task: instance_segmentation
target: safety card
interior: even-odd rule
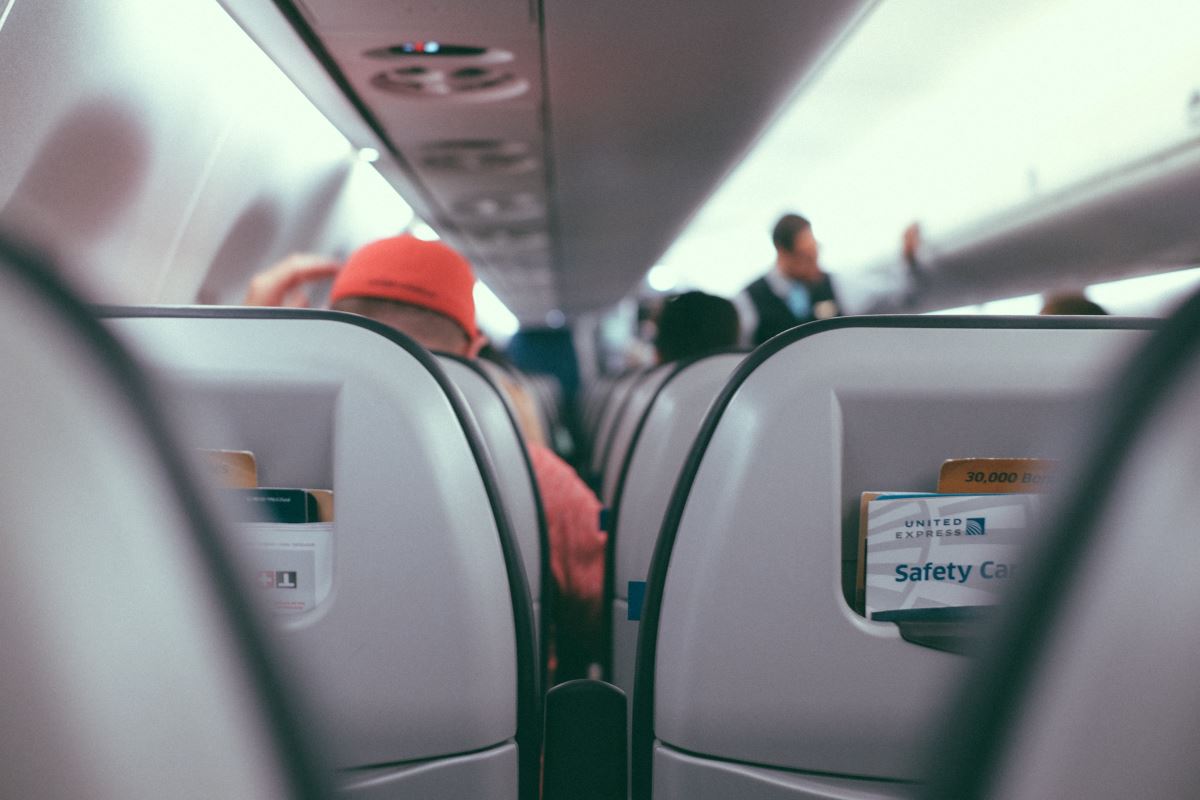
[[[893,610],[988,605],[996,603],[1008,582],[1019,573],[1018,556],[1030,530],[1037,520],[1042,497],[1036,494],[886,494],[867,501],[865,593],[866,614]]]
[[[316,608],[329,594],[332,583],[332,523],[243,523],[239,526],[254,584],[270,610],[277,614],[300,614]]]

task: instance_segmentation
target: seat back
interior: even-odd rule
[[[583,395],[583,401],[580,415],[583,432],[590,438],[594,438],[604,406],[608,396],[615,386],[617,379],[613,377],[602,375],[589,384]]]
[[[674,372],[676,364],[664,364],[656,367],[645,374],[633,387],[614,424],[601,470],[600,497],[601,502],[611,507],[621,469],[636,431],[645,413],[662,385]]]
[[[474,420],[433,357],[393,329],[353,315],[271,309],[109,309],[107,323],[177,383],[181,400],[219,413],[226,427],[211,434],[211,447],[253,451],[259,457],[261,485],[333,489],[337,501],[328,562],[329,591],[301,613],[279,617],[279,626],[310,678],[313,704],[331,729],[331,755],[345,792],[366,797],[408,792],[427,797],[451,797],[469,785],[478,797],[536,797],[539,753],[539,686],[533,614],[518,545],[510,531]]]
[[[542,416],[542,424],[551,432],[563,426],[562,411],[564,404],[564,393],[562,385],[556,377],[543,373],[529,373],[521,371],[516,371],[517,377],[528,393],[536,399]]]
[[[612,578],[607,587],[612,647],[610,681],[632,696],[640,607],[630,610],[629,586],[635,584],[635,592],[643,591],[653,549],[674,484],[706,413],[737,364],[745,357],[742,353],[724,353],[674,365],[645,410],[632,439],[623,467],[619,469],[613,504],[614,527],[610,533],[609,562]],[[640,605],[641,597],[635,597],[634,605]]]
[[[739,367],[710,412],[677,484],[652,560],[640,633],[633,720],[633,785],[635,797],[806,797],[835,791],[901,795],[919,775],[918,732],[927,729],[944,688],[965,666],[961,656],[905,641],[894,623],[867,620],[853,610],[860,493],[875,490],[933,489],[943,459],[971,455],[1061,457],[1074,424],[1108,400],[1100,382],[1114,360],[1145,339],[1141,321],[1018,318],[880,317],[842,319],[802,326],[758,349]]]
[[[55,278],[46,262],[7,243],[0,243],[0,443],[0,501],[5,513],[5,534],[0,539],[0,582],[4,611],[0,618],[0,720],[6,744],[0,757],[0,795],[7,797],[88,797],[106,800],[135,797],[324,797],[323,774],[308,756],[311,723],[298,717],[225,544],[177,446],[177,436],[162,416],[159,397],[124,351]]]
[[[589,470],[592,477],[598,477],[603,469],[613,431],[634,387],[646,373],[646,370],[637,370],[622,376],[616,380],[611,390],[604,399],[603,404],[598,416],[589,454]]]
[[[1195,476],[1200,439],[1200,295],[1185,305],[1109,387],[1118,406],[1084,451],[1085,471],[1065,495],[1061,510],[1048,520],[1042,545],[1031,549],[1029,582],[1003,620],[993,648],[968,677],[938,742],[939,752],[928,797],[948,798],[1139,797],[1195,797],[1200,789],[1194,754],[1200,739],[1196,673],[1200,658],[1200,635],[1187,619],[1200,600],[1194,573],[1200,556],[1194,516]]]
[[[545,446],[552,446],[553,438],[549,423],[537,398],[531,394],[525,382],[515,369],[510,370],[497,363],[481,358],[476,361],[477,365],[487,376],[495,386],[501,390],[501,394],[512,416],[516,421],[527,443],[535,443]]]
[[[503,504],[521,551],[524,568],[531,592],[535,616],[539,624],[539,642],[546,642],[542,611],[550,594],[546,523],[529,455],[512,412],[499,388],[483,369],[483,365],[454,356],[439,353],[436,358],[447,376],[461,392],[479,429],[493,469]]]

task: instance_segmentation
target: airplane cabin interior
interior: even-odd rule
[[[752,800],[1195,797],[1197,635],[1183,622],[1197,597],[1189,574],[1200,364],[1200,11],[1192,0],[750,0],[120,0],[0,0],[0,328],[2,475],[0,793],[3,797],[600,800],[737,797]],[[429,344],[427,329],[330,308],[334,273],[369,243],[399,238],[458,254],[472,286],[463,348]],[[738,319],[738,337],[663,356],[668,313],[700,293]],[[252,303],[251,280],[294,259],[325,266],[278,303]],[[799,251],[824,283],[788,273]]]

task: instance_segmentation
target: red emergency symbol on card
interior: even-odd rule
[[[273,571],[258,571],[256,581],[259,587],[267,589],[274,588],[276,584],[276,573]]]

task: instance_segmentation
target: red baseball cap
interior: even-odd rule
[[[443,315],[458,323],[474,343],[480,336],[475,319],[475,306],[473,296],[475,277],[469,263],[457,252],[441,242],[422,240],[407,234],[371,242],[353,253],[337,275],[331,288],[330,303],[349,297],[367,297],[387,299],[423,308]]]

